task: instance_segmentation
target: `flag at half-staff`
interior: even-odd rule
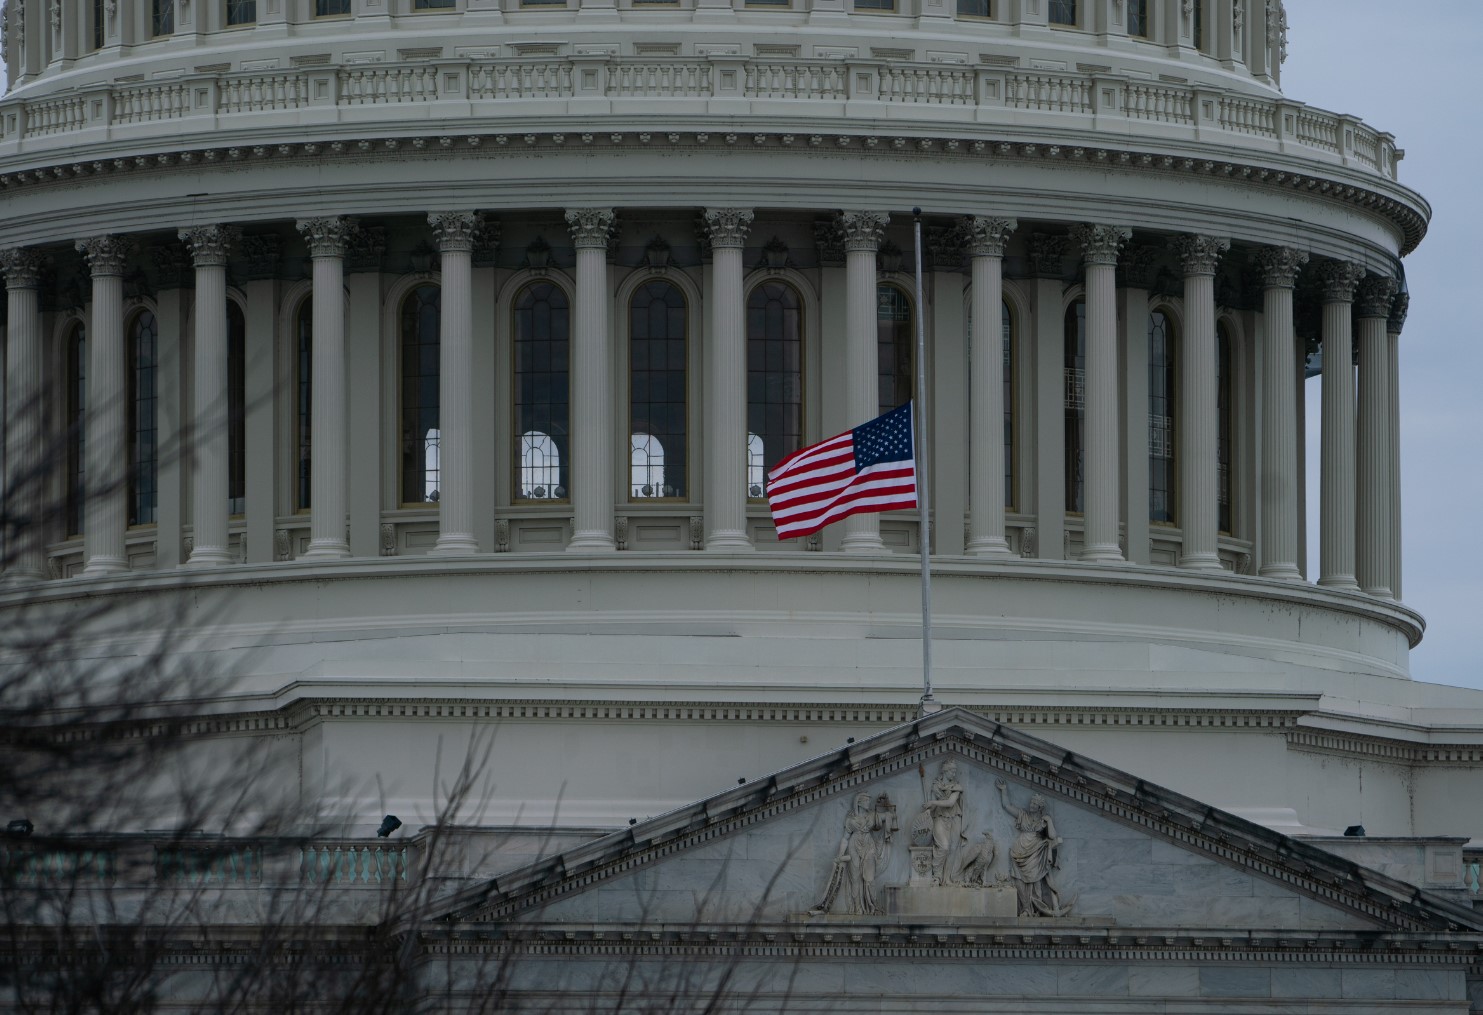
[[[830,523],[854,514],[912,508],[918,506],[912,404],[908,403],[844,433],[798,451],[781,460],[768,474],[767,495],[779,540],[810,535]]]

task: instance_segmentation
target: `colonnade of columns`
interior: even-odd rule
[[[1324,346],[1320,584],[1390,599],[1400,589],[1396,347],[1399,328],[1390,314],[1397,283],[1338,260],[1317,266],[1322,285]],[[607,246],[617,218],[611,208],[574,208],[564,213],[576,251],[571,379],[573,552],[615,551],[613,397]],[[753,549],[747,534],[744,247],[754,213],[749,209],[707,208],[701,218],[713,251],[704,378],[707,463],[704,496],[705,550],[732,554]],[[106,575],[126,570],[125,371],[122,276],[132,246],[128,238],[106,235],[77,242],[91,270],[84,575]],[[1273,246],[1256,257],[1264,289],[1260,397],[1260,575],[1297,581],[1301,506],[1297,396],[1302,368],[1293,323],[1293,290],[1307,254]],[[428,215],[441,259],[439,530],[434,555],[476,553],[472,253],[481,220],[472,210]],[[347,355],[344,298],[346,247],[357,225],[343,216],[299,220],[313,264],[313,504],[306,560],[347,558]],[[1218,570],[1217,521],[1216,270],[1228,239],[1186,234],[1170,242],[1183,268],[1185,313],[1178,445],[1183,568]],[[1115,269],[1130,229],[1086,223],[1071,229],[1086,275],[1084,561],[1120,562],[1119,329]],[[1003,495],[1003,363],[998,344],[1004,251],[1015,220],[972,216],[959,223],[970,263],[971,301],[967,555],[1009,554]],[[188,567],[228,563],[226,263],[235,230],[208,224],[179,231],[194,260],[196,300],[192,547]],[[39,517],[41,484],[25,481],[42,473],[40,257],[32,250],[0,251],[8,302],[6,483],[15,515]],[[884,212],[850,211],[835,219],[845,250],[844,412],[856,424],[877,414],[877,255],[889,218]],[[846,519],[841,547],[847,553],[885,553],[878,514]],[[11,553],[10,576],[35,579],[46,572],[39,526],[32,526]],[[1351,362],[1351,316],[1357,311],[1360,332],[1358,413]]]

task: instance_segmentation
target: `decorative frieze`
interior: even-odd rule
[[[1256,253],[1256,262],[1263,285],[1268,288],[1293,288],[1299,272],[1309,259],[1308,252],[1289,247],[1274,246],[1263,248]]]
[[[1184,234],[1170,239],[1169,246],[1179,258],[1185,275],[1214,276],[1221,257],[1231,246],[1228,238],[1194,234]]]
[[[1041,233],[1033,233],[1028,239],[1028,255],[1031,274],[1036,277],[1049,278],[1061,278],[1063,274],[1063,264],[1067,243],[1067,236]]]
[[[192,287],[194,280],[190,255],[183,243],[169,243],[149,247],[149,253],[155,269],[156,284],[159,291]]]
[[[1156,247],[1148,244],[1130,244],[1120,253],[1117,268],[1117,282],[1119,287],[1144,290],[1148,290],[1153,287],[1158,266],[1160,250]]]
[[[243,276],[247,281],[270,280],[278,277],[282,243],[280,236],[274,233],[242,235],[238,241],[238,247],[247,265]]]
[[[1093,224],[1076,224],[1071,229],[1071,237],[1082,250],[1085,263],[1116,266],[1119,254],[1123,246],[1131,237],[1131,230],[1127,227]]]
[[[387,248],[386,231],[384,227],[357,224],[357,227],[349,232],[345,240],[345,270],[346,274],[365,273],[376,273],[382,270],[384,256]]]
[[[838,222],[832,219],[815,221],[813,225],[813,231],[817,256],[821,266],[838,266],[843,264],[845,259],[844,237]]]
[[[189,250],[195,267],[226,267],[229,253],[237,232],[236,228],[226,225],[214,224],[182,228],[178,233],[179,238]]]
[[[926,250],[925,260],[932,270],[941,271],[953,271],[960,270],[964,263],[966,253],[965,238],[959,222],[948,225],[929,225],[924,228],[924,243]]]

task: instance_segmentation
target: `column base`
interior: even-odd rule
[[[1014,556],[1013,552],[1004,537],[984,537],[971,540],[965,549],[965,555],[975,557],[998,556]]]
[[[846,553],[863,554],[879,554],[888,552],[884,542],[878,534],[855,534],[844,536],[841,545],[841,550]]]
[[[479,553],[478,541],[469,533],[449,533],[440,535],[435,545],[428,552],[428,556],[460,556],[471,555]]]
[[[610,533],[600,530],[588,530],[574,533],[572,538],[567,546],[567,552],[616,552],[617,548],[614,536]]]
[[[1316,585],[1322,587],[1350,591],[1360,591],[1357,581],[1353,575],[1332,575],[1320,578]]]
[[[1286,581],[1303,582],[1303,576],[1295,564],[1286,561],[1262,565],[1258,571],[1258,576],[1265,578]]]
[[[80,576],[88,577],[106,576],[125,573],[130,570],[127,560],[120,556],[96,556],[88,559]]]
[[[1392,590],[1387,587],[1382,586],[1376,587],[1362,588],[1361,591],[1368,595],[1381,599],[1390,600],[1394,601],[1395,597]]]
[[[1224,570],[1217,553],[1199,552],[1184,555],[1179,558],[1178,566],[1185,569],[1208,570]]]
[[[225,547],[219,546],[196,546],[184,566],[188,568],[199,568],[223,566],[235,563]]]
[[[1092,544],[1085,547],[1078,559],[1083,562],[1110,563],[1121,563],[1125,562],[1120,546],[1114,542],[1109,544]]]
[[[47,576],[45,571],[26,567],[17,567],[6,570],[0,577],[0,584],[7,585],[17,585],[28,584],[45,580]]]
[[[719,530],[707,536],[703,549],[707,552],[752,552],[755,548],[744,532],[740,530]]]
[[[333,539],[311,539],[305,553],[296,558],[301,561],[346,559],[351,556],[348,545],[345,541]]]

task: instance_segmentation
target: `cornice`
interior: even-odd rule
[[[548,154],[586,150],[762,150],[957,160],[971,163],[1004,162],[1093,166],[1163,176],[1202,177],[1335,202],[1391,221],[1404,235],[1401,254],[1409,253],[1426,234],[1429,209],[1416,194],[1412,204],[1367,185],[1360,174],[1294,169],[1231,157],[1233,150],[1178,154],[1095,142],[1057,143],[917,132],[882,134],[766,131],[720,132],[706,130],[636,131],[585,131],[578,126],[566,131],[534,130],[507,133],[463,132],[458,134],[342,136],[237,145],[132,147],[119,156],[78,148],[66,158],[9,169],[0,164],[0,198],[40,187],[76,187],[78,182],[139,174],[199,172],[204,168],[301,161],[320,166],[338,159],[488,157],[515,151]]]

